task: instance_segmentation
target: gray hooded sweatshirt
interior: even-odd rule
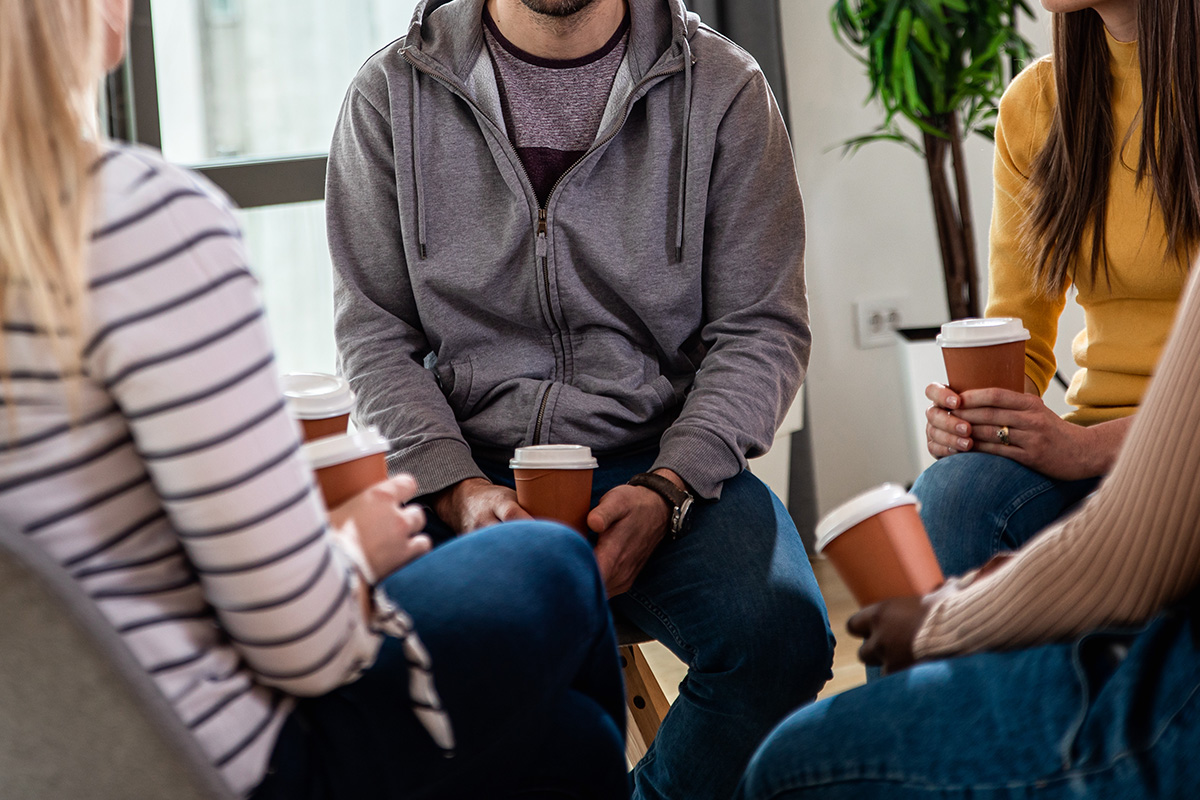
[[[741,472],[749,458],[765,452],[804,375],[811,347],[803,269],[804,221],[789,139],[764,76],[748,53],[705,26],[677,0],[629,0],[631,23],[628,44],[595,142],[540,205],[507,131],[481,21],[483,0],[429,1],[418,7],[407,35],[374,55],[360,70],[346,97],[332,144],[327,181],[328,237],[335,270],[335,324],[341,367],[358,396],[357,423],[378,426],[391,442],[389,469],[414,473],[424,494],[481,474],[472,455],[506,460],[516,446],[553,443],[586,444],[602,456],[658,447],[655,466],[673,469],[702,497],[717,498],[723,481]]]

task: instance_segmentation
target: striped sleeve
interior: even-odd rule
[[[1184,596],[1200,579],[1200,404],[1194,401],[1200,394],[1200,271],[1194,270],[1172,334],[1149,391],[1109,477],[1078,512],[1042,533],[1001,567],[983,576],[971,574],[939,591],[914,642],[914,653],[922,659],[985,650],[1018,648],[1068,638],[1106,626],[1140,622]]]
[[[85,359],[91,378],[102,383],[129,423],[133,443],[224,631],[262,682],[296,695],[321,694],[357,676],[374,658],[380,644],[353,593],[353,571],[327,530],[324,512],[302,453],[297,429],[286,413],[255,279],[249,272],[238,226],[227,204],[185,172],[158,165],[172,172],[135,188],[129,211],[93,233],[94,263],[118,265],[91,275],[93,322]]]

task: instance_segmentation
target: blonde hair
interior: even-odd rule
[[[17,297],[28,310],[21,315],[49,337],[53,357],[63,375],[77,375],[80,370],[83,304],[86,282],[84,266],[91,213],[91,173],[98,154],[97,91],[103,73],[103,0],[0,0],[0,316],[6,324],[13,320]],[[10,393],[7,347],[0,347],[0,369],[4,373],[5,393]]]

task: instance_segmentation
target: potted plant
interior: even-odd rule
[[[838,39],[866,67],[871,86],[867,101],[878,100],[886,115],[877,130],[845,142],[848,153],[873,141],[893,141],[909,146],[926,161],[951,319],[980,316],[975,248],[962,143],[973,132],[992,139],[999,96],[1032,51],[1027,41],[1017,32],[1017,14],[1023,12],[1032,19],[1032,11],[1024,0],[836,0],[830,12],[831,24]],[[902,126],[901,119],[910,121],[916,130]]]

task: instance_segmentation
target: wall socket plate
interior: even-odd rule
[[[900,298],[888,297],[861,298],[854,303],[854,312],[856,341],[860,349],[868,349],[888,346],[895,342],[894,330],[901,326]]]

